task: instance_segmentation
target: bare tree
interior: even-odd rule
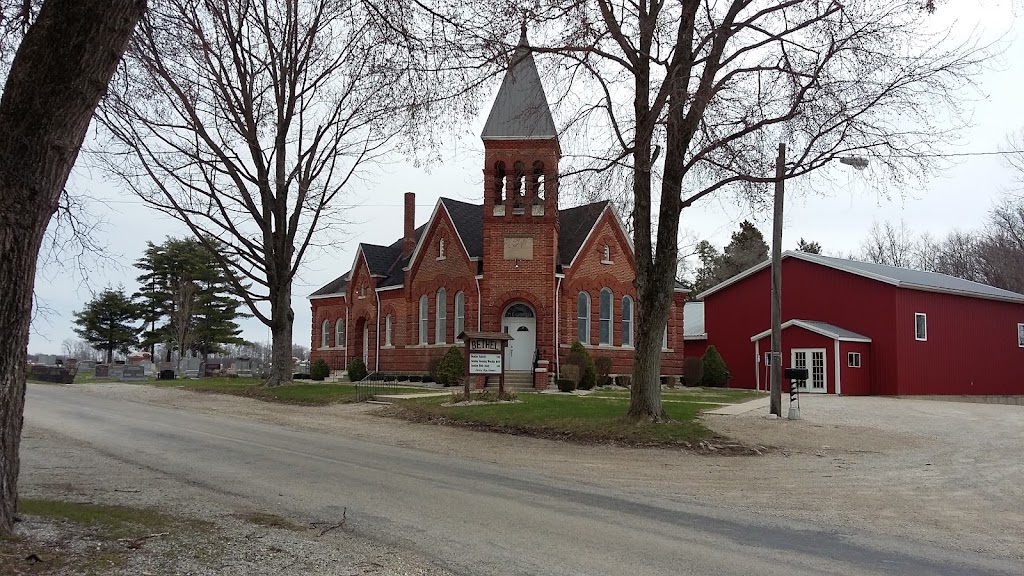
[[[149,205],[185,223],[202,243],[217,237],[221,246],[210,246],[253,315],[272,330],[273,360],[268,387],[291,380],[293,312],[291,305],[293,280],[315,236],[343,219],[335,201],[371,166],[395,150],[395,135],[409,134],[444,97],[461,94],[468,84],[460,82],[464,69],[447,69],[436,61],[446,56],[423,46],[404,5],[354,0],[162,0],[150,10],[128,52],[126,68],[100,113],[102,124],[114,142],[105,157],[107,167]]]
[[[987,284],[1024,294],[1024,200],[1006,199],[992,210],[983,233],[976,247],[980,264],[980,274]]]
[[[633,238],[636,253],[639,326],[629,416],[648,419],[665,419],[658,383],[662,332],[666,324],[677,267],[677,239],[681,210],[712,194],[731,193],[759,202],[775,177],[775,143],[786,141],[792,153],[781,177],[796,178],[823,167],[841,154],[870,155],[873,169],[896,183],[926,173],[951,133],[935,122],[938,117],[958,119],[960,94],[988,53],[971,43],[954,45],[945,34],[929,34],[928,16],[936,3],[919,0],[771,0],[644,0],[620,3],[607,0],[554,0],[539,7],[534,16],[540,38],[533,51],[557,55],[563,71],[556,79],[576,89],[560,88],[562,109],[575,109],[567,132],[579,135],[576,155],[568,157],[570,173],[584,174],[623,169],[631,174]]]
[[[861,244],[860,258],[867,261],[890,266],[909,268],[916,268],[918,259],[919,247],[914,238],[913,234],[906,225],[905,221],[901,220],[898,226],[887,220],[881,225],[876,221],[872,223],[868,236]]]
[[[20,465],[19,453],[24,407],[26,353],[37,263],[44,233],[56,209],[93,115],[145,5],[145,0],[46,0],[26,33],[12,60],[0,102],[0,196],[4,200],[0,208],[0,281],[4,287],[0,301],[0,534],[10,534],[17,505],[17,482]]]

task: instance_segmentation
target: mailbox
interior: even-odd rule
[[[804,368],[786,368],[784,371],[784,375],[786,379],[793,381],[793,380],[804,381],[808,380],[809,374],[808,369]]]

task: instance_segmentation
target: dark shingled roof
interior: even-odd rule
[[[569,265],[582,246],[588,235],[595,225],[601,214],[608,205],[608,201],[601,201],[559,211],[559,260],[564,265]]]
[[[557,138],[557,131],[548,104],[540,77],[524,33],[513,56],[512,61],[496,97],[481,136],[482,140],[497,139],[528,139]]]
[[[483,241],[482,232],[483,205],[467,203],[447,198],[441,198],[463,242],[470,257],[483,258],[482,245]]]
[[[603,211],[608,205],[607,200],[559,211],[559,257],[561,265],[568,265],[578,252]],[[482,243],[483,206],[442,197],[439,201],[444,204],[471,258],[483,258]],[[402,238],[387,246],[360,244],[367,261],[371,274],[385,277],[377,285],[383,288],[403,285],[404,281],[404,269],[409,263],[409,258],[401,258]],[[350,273],[347,273],[310,295],[319,296],[338,293],[345,291]],[[414,231],[417,242],[425,228],[425,224]]]

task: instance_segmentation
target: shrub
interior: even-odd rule
[[[572,392],[576,387],[576,382],[571,379],[559,379],[555,382],[560,392]]]
[[[311,379],[310,374],[306,373],[297,373],[293,374],[293,379],[296,380],[307,380]]]
[[[364,361],[360,358],[355,358],[348,363],[347,370],[348,376],[350,381],[355,382],[363,380],[368,375],[368,371]]]
[[[310,374],[312,379],[316,381],[322,381],[330,375],[330,367],[323,358],[319,358],[313,362],[310,368]]]
[[[702,359],[698,357],[685,357],[683,365],[683,385],[693,387],[700,386],[704,372]]]
[[[442,382],[438,373],[438,369],[442,359],[441,357],[434,357],[429,360],[428,367],[428,374],[432,380],[438,382]]]
[[[631,384],[631,375],[620,375],[615,377],[615,384],[621,387],[629,388]]]
[[[439,361],[436,371],[435,380],[445,386],[455,386],[461,384],[465,373],[465,361],[461,351],[457,346],[452,346]]]
[[[676,388],[677,384],[677,377],[675,376],[667,376],[666,379],[666,384],[669,389],[673,389]]]
[[[708,347],[703,357],[703,376],[700,384],[705,387],[724,387],[728,379],[728,370],[726,365],[714,345]]]
[[[579,380],[577,386],[580,390],[591,390],[597,383],[597,371],[593,360],[590,354],[584,346],[578,341],[573,344],[567,359],[567,363],[574,364],[579,367]]]
[[[609,376],[612,369],[612,358],[605,356],[599,356],[595,359],[595,363],[597,378],[597,386],[606,386],[612,384],[612,378]]]

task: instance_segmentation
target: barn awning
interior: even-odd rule
[[[871,338],[836,326],[825,322],[806,320],[793,319],[782,324],[782,330],[792,326],[796,326],[821,335],[840,341],[859,342],[863,342],[867,343],[871,342]],[[750,341],[754,342],[770,335],[772,329],[768,329],[751,337]]]

